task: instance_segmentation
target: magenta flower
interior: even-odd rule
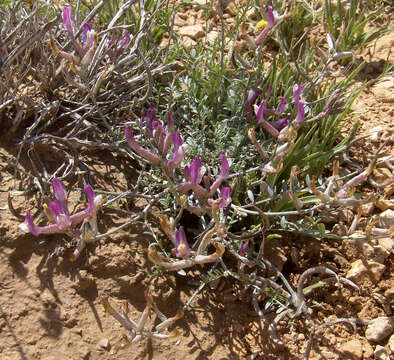
[[[53,191],[55,198],[56,199],[60,202],[65,212],[65,213],[69,214],[68,213],[66,202],[66,197],[67,193],[65,188],[61,181],[57,178],[53,178],[51,182],[52,182]]]
[[[263,100],[258,109],[256,115],[258,124],[262,127],[271,135],[276,138],[279,136],[279,131],[269,122],[264,119],[264,113],[265,107],[267,100],[265,100],[267,99]]]
[[[176,231],[175,236],[176,240],[175,245],[175,252],[176,256],[185,259],[189,257],[190,255],[190,250],[184,230],[182,226],[180,226],[180,228]]]
[[[212,196],[219,187],[223,181],[227,179],[230,173],[230,169],[227,158],[222,154],[219,155],[219,156],[221,160],[221,170],[219,175],[215,181],[211,186],[210,188],[209,195]]]
[[[62,204],[59,200],[55,199],[55,200],[51,202],[48,206],[48,207],[52,214],[60,231],[70,227],[72,223],[71,219],[66,210]]]
[[[93,189],[90,185],[85,185],[84,189],[88,202],[87,209],[83,210],[71,215],[69,215],[67,208],[67,204],[65,200],[66,192],[63,184],[56,177],[52,181],[55,198],[48,206],[49,209],[52,214],[56,224],[52,224],[44,226],[39,226],[35,225],[29,211],[27,211],[25,218],[25,222],[19,225],[19,228],[24,232],[33,234],[35,236],[42,234],[46,234],[63,233],[69,230],[72,230],[72,227],[80,223],[85,220],[89,222],[93,230],[97,233],[97,214],[102,202],[102,195],[95,196]]]
[[[126,29],[124,37],[118,42],[118,53],[119,51],[123,52],[126,48],[130,42],[131,40],[131,36],[130,34]]]
[[[239,251],[239,255],[243,257],[244,257],[249,247],[249,242],[245,242],[241,247]]]
[[[219,204],[219,208],[224,208],[228,206],[231,202],[232,200],[230,196],[231,190],[231,188],[229,187],[222,187],[221,192],[221,201]]]
[[[247,116],[248,121],[251,122],[254,114],[253,111],[253,104],[262,93],[262,90],[250,90],[248,94],[247,102],[246,106]]]
[[[73,30],[73,22],[71,16],[72,11],[71,7],[64,7],[63,10],[63,25],[69,34],[70,37],[74,37]]]
[[[303,122],[305,118],[305,115],[304,102],[300,100],[299,102],[298,100],[296,107],[297,105],[297,113],[296,117],[293,122],[294,126],[295,125],[299,124]]]
[[[128,144],[136,153],[149,162],[153,165],[158,166],[160,165],[160,158],[156,155],[140,146],[136,140],[135,139],[131,128],[128,124],[125,127],[125,137]]]
[[[275,23],[275,17],[274,15],[272,6],[268,5],[268,23],[257,37],[255,42],[257,46],[261,44],[263,40],[272,28],[274,27]]]

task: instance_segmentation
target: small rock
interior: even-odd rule
[[[101,339],[98,343],[99,347],[103,348],[104,349],[108,349],[110,344],[109,345],[109,340],[106,338]]]
[[[340,224],[338,223],[333,226],[332,231],[333,233],[339,236],[344,236],[346,235],[348,231],[347,227],[343,224]]]
[[[394,251],[394,239],[390,238],[381,238],[377,240],[380,246],[386,249],[389,253],[393,253]]]
[[[182,41],[183,46],[186,50],[190,49],[190,48],[195,46],[197,43],[192,39],[188,37],[184,37]]]
[[[394,335],[393,333],[389,339],[388,344],[388,345],[392,353],[394,354]]]
[[[378,345],[377,345],[374,352],[374,359],[381,360],[390,360],[388,352],[385,347]]]
[[[390,255],[390,252],[385,248],[379,245],[377,245],[373,247],[375,254],[372,259],[377,262],[383,264],[388,256]]]
[[[392,200],[385,199],[381,197],[376,202],[376,206],[382,211],[384,211],[388,209],[394,210],[394,201]]]
[[[358,359],[362,359],[363,357],[362,345],[360,341],[356,339],[353,339],[343,344],[341,347],[342,353],[347,357],[345,358],[355,360]]]
[[[390,179],[392,178],[393,174],[388,168],[384,167],[380,168],[375,168],[373,172],[373,179],[378,182],[381,183],[385,182]]]
[[[394,91],[393,93],[394,87],[394,81],[392,77],[388,77],[384,78],[371,89],[373,94],[381,101],[387,103],[394,103]]]
[[[215,42],[218,37],[219,37],[220,33],[217,31],[213,31],[215,30],[211,31],[207,34],[206,39],[209,42],[213,42],[211,43]]]
[[[368,325],[366,330],[365,335],[368,341],[377,343],[383,340],[389,335],[391,334],[394,329],[394,321],[389,317],[379,317],[377,318],[372,320]]]
[[[387,209],[379,215],[379,223],[382,228],[388,229],[393,226],[394,226],[394,211],[390,209]]]
[[[334,353],[327,351],[323,351],[325,350],[321,351],[321,353],[320,353],[324,360],[325,359],[337,359],[337,357]]]
[[[373,357],[374,351],[373,347],[366,341],[365,341],[363,345],[363,353],[364,359],[368,359]]]
[[[181,27],[186,25],[188,23],[183,19],[177,14],[176,13],[174,20],[174,24],[175,26],[179,26]]]
[[[361,280],[362,278],[373,277],[374,280],[379,281],[386,268],[385,265],[378,263],[374,261],[366,261],[365,263],[360,259],[351,263],[351,268],[347,274],[347,278],[354,280]]]
[[[368,242],[365,242],[361,243],[361,249],[363,253],[367,259],[372,259],[374,257],[375,253],[374,248]]]
[[[180,28],[179,33],[182,36],[186,36],[194,40],[196,40],[199,38],[203,37],[205,34],[205,32],[202,26],[203,25],[196,24],[198,25],[190,25]]]
[[[384,129],[383,127],[379,125],[371,129],[369,133],[371,134],[371,140],[375,142],[378,141],[382,140],[381,139],[382,131],[383,133]]]
[[[366,216],[368,216],[372,214],[375,206],[373,203],[366,203],[368,204],[363,204],[360,208],[361,215]]]

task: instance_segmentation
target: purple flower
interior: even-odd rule
[[[295,104],[297,104],[302,93],[302,92],[308,83],[304,83],[299,86],[296,86],[292,96],[292,99]]]
[[[274,27],[275,23],[275,19],[272,6],[268,5],[268,23],[261,32],[256,39],[256,41],[255,41],[257,46],[261,44],[263,40],[270,30]]]
[[[257,98],[262,94],[262,90],[250,90],[248,94],[247,102],[246,106],[247,114],[247,118],[249,122],[251,122],[253,117],[253,105]]]
[[[266,103],[267,100],[263,100],[259,107],[256,116],[257,114],[257,120],[259,125],[262,127],[269,133],[274,137],[277,138],[279,135],[279,131],[269,122],[264,119],[264,111]]]
[[[75,38],[73,31],[73,22],[71,16],[72,11],[71,7],[64,7],[63,10],[63,25],[66,30],[67,31],[75,49],[78,54],[82,57],[81,50],[79,45]]]
[[[232,200],[230,196],[231,190],[231,188],[229,187],[222,187],[221,192],[221,201],[219,204],[219,208],[224,208],[228,206],[231,202]]]
[[[66,213],[68,213],[66,202],[66,197],[67,193],[65,188],[61,181],[57,178],[53,178],[51,182],[52,182],[53,192],[55,197],[61,204]]]
[[[297,102],[297,114],[295,119],[293,122],[294,125],[299,124],[303,122],[305,118],[305,112],[303,100],[302,102],[301,100]]]
[[[119,45],[118,51],[120,51],[119,55],[125,50],[127,46],[130,42],[131,40],[131,36],[130,34],[126,29],[124,37],[118,42],[118,47]]]
[[[184,148],[182,146],[183,143],[181,138],[179,132],[177,132],[172,135],[172,138],[174,146],[174,150],[173,161],[175,165],[176,166],[180,164],[183,161],[185,154]]]
[[[279,120],[271,122],[270,123],[273,127],[279,131],[283,129],[283,128],[287,126],[290,118],[290,115],[288,115],[284,117],[279,119]]]
[[[71,16],[72,11],[71,7],[64,7],[63,10],[63,25],[69,34],[69,35],[73,37],[73,22]]]
[[[176,231],[175,236],[176,240],[175,245],[175,252],[176,256],[185,259],[189,257],[190,255],[190,250],[183,227],[182,226]]]
[[[70,216],[67,209],[67,204],[65,200],[66,191],[62,183],[56,177],[52,181],[54,190],[55,198],[48,206],[49,209],[56,223],[45,226],[39,226],[35,225],[29,211],[26,213],[25,222],[19,225],[20,229],[25,232],[29,232],[35,236],[42,234],[48,234],[63,233],[71,227],[83,221],[87,221],[95,233],[97,233],[97,213],[102,203],[102,195],[95,196],[94,192],[90,185],[85,185],[84,189],[88,202],[87,209],[78,212]]]
[[[158,166],[160,165],[160,158],[156,155],[149,151],[141,147],[135,139],[132,130],[130,126],[126,125],[125,128],[125,137],[128,144],[135,152],[143,158],[145,159],[153,165]]]
[[[25,223],[20,224],[19,226],[23,231],[28,232],[29,232],[35,236],[37,236],[40,234],[40,230],[39,227],[36,226],[33,221],[31,215],[29,211],[27,211],[25,218]],[[26,225],[27,223],[27,229],[23,228],[23,225]]]
[[[211,186],[209,191],[209,195],[212,196],[219,187],[223,181],[227,179],[230,173],[230,170],[227,158],[222,154],[219,155],[219,156],[221,160],[221,170],[219,175],[215,181]]]
[[[244,257],[249,247],[249,242],[245,242],[241,247],[239,251],[239,255],[243,257]]]
[[[200,184],[203,176],[206,170],[202,168],[202,163],[198,156],[191,162],[190,166],[185,166],[184,171],[184,175],[186,180],[191,182],[193,184]]]
[[[83,45],[85,46],[87,42],[88,38],[88,32],[93,29],[92,28],[88,23],[84,23],[82,29],[82,37]]]
[[[62,204],[59,200],[55,199],[55,200],[51,202],[48,206],[48,207],[52,214],[58,226],[59,230],[63,230],[71,226],[72,222],[70,217],[66,211]]]

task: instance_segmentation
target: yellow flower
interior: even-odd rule
[[[264,20],[261,20],[257,23],[255,28],[257,32],[261,31],[266,27],[268,23],[267,21],[263,19]]]

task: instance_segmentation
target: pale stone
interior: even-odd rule
[[[383,127],[379,125],[371,129],[369,133],[371,134],[371,140],[374,141],[380,141],[381,139],[382,131],[383,133],[384,129]]]
[[[362,345],[360,341],[356,339],[354,339],[345,343],[341,346],[341,350],[342,352],[346,357],[347,358],[356,360],[357,359],[362,359],[363,357]]]
[[[220,33],[221,32],[216,31],[212,30],[214,31],[210,31],[207,35],[206,38],[207,41],[211,42],[215,42],[218,37],[219,37]]]
[[[390,360],[390,358],[387,350],[385,347],[378,345],[377,345],[374,352],[374,359],[379,360]]]
[[[373,174],[373,179],[378,182],[381,183],[385,182],[389,180],[393,177],[393,173],[387,168],[385,167],[381,167],[383,168],[375,168],[373,171],[372,176]]]
[[[384,263],[386,259],[390,254],[390,252],[385,248],[379,245],[373,247],[375,254],[373,258],[373,260],[379,263],[384,264]]]
[[[184,39],[183,37],[182,44],[185,49],[190,49],[190,48],[195,46],[197,43],[192,39],[188,37],[185,37]]]
[[[186,25],[187,23],[187,21],[183,19],[177,14],[178,15],[175,15],[174,21],[174,25],[177,26],[181,27]]]
[[[394,210],[394,201],[392,200],[385,199],[381,197],[376,202],[376,206],[382,211],[384,211],[388,209]]]
[[[109,340],[106,338],[101,339],[98,343],[99,347],[103,348],[104,349],[108,349],[109,347]]]
[[[378,263],[374,261],[366,261],[365,263],[360,259],[351,263],[351,269],[347,273],[346,277],[352,280],[359,280],[363,278],[367,278],[371,276],[378,282],[386,269],[385,265]]]
[[[394,334],[392,334],[389,339],[388,344],[389,347],[392,353],[394,354]]]
[[[368,216],[372,214],[375,206],[374,205],[373,203],[366,203],[368,204],[363,204],[360,208],[361,215],[366,216]]]
[[[366,330],[365,335],[368,341],[377,343],[385,339],[389,335],[393,332],[394,328],[394,321],[389,317],[379,317],[372,320],[368,325]]]
[[[394,103],[394,78],[391,76],[384,78],[371,89],[373,94],[381,101],[387,103]]]
[[[182,36],[186,36],[194,40],[195,40],[204,36],[205,34],[205,32],[202,26],[203,25],[196,24],[198,25],[190,25],[180,28],[179,33]]]
[[[393,226],[394,226],[394,211],[390,209],[387,209],[379,215],[379,222],[381,227],[387,229],[388,229]]]
[[[364,359],[368,359],[373,357],[374,351],[373,347],[367,342],[366,341],[363,345],[363,353]]]

